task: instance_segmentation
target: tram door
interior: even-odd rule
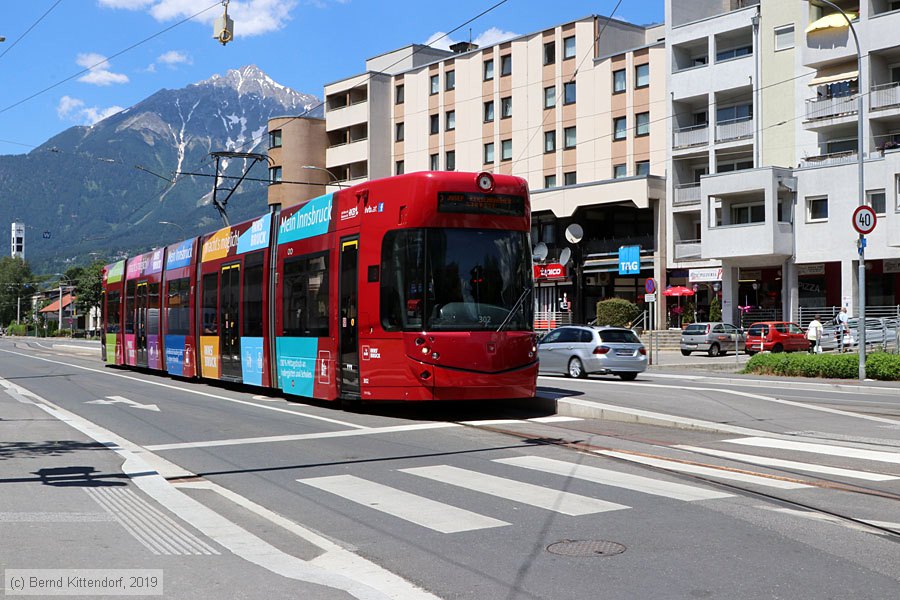
[[[358,326],[358,239],[343,240],[341,244],[339,296],[340,294],[340,348],[341,380],[341,394],[343,398],[358,398],[360,393],[359,370]]]
[[[241,322],[240,307],[240,264],[233,264],[222,267],[221,274],[220,297],[220,314],[221,318],[220,337],[221,367],[222,378],[240,379],[242,375],[240,340],[240,326]]]
[[[148,305],[148,284],[144,282],[137,284],[135,291],[134,303],[135,309],[135,331],[136,365],[139,367],[148,367],[147,350],[147,327]]]

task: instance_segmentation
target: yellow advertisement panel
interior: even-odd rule
[[[200,336],[201,356],[201,375],[204,377],[218,379],[220,378],[219,343],[219,336]]]
[[[229,226],[218,231],[209,238],[203,245],[201,257],[201,262],[205,262],[222,258],[227,257],[231,248],[237,245],[239,237],[237,231],[233,232]]]

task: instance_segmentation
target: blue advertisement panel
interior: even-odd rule
[[[269,244],[269,238],[271,218],[271,214],[267,214],[252,223],[250,229],[241,234],[238,240],[237,254],[241,254],[252,251],[266,248]]]
[[[618,273],[621,275],[631,275],[640,273],[640,246],[622,246],[619,248]]]
[[[311,200],[294,214],[289,217],[283,217],[279,226],[278,243],[283,244],[324,234],[328,231],[331,218],[333,194],[327,194]]]
[[[166,369],[170,374],[178,376],[183,376],[184,359],[185,349],[185,336],[181,335],[165,335],[165,349]]]
[[[241,337],[242,375],[243,382],[251,385],[262,386],[263,366],[263,338],[259,337]]]
[[[166,259],[166,270],[171,270],[187,266],[191,263],[194,240],[187,240],[178,244],[176,248],[170,250]]]
[[[278,384],[281,389],[288,393],[309,397],[313,397],[316,371],[316,361],[318,345],[318,338],[292,338],[278,337],[276,341],[276,358],[278,373]]]

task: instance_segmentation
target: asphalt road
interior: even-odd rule
[[[348,413],[328,404],[308,404],[249,389],[209,385],[104,367],[90,345],[1,339],[0,348],[0,452],[0,480],[13,489],[0,512],[0,535],[17,543],[0,545],[0,564],[4,569],[70,566],[160,568],[167,574],[166,597],[227,597],[396,598],[897,598],[900,586],[900,388],[776,382],[704,374],[652,371],[632,383],[601,377],[580,381],[542,376],[541,396],[553,400],[531,405],[379,405]],[[104,534],[79,535],[71,523],[45,517],[64,513],[106,518]],[[40,469],[87,467],[106,477],[74,477],[62,488]],[[145,505],[141,523],[131,521],[102,494],[115,487],[132,508]],[[207,554],[153,554],[152,543],[211,549]],[[32,514],[44,515],[41,527],[33,527]]]

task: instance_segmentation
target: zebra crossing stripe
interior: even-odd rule
[[[518,481],[446,465],[436,465],[427,467],[400,469],[400,471],[444,483],[571,516],[576,516],[631,508],[627,506]]]
[[[633,462],[679,472],[701,475],[713,478],[731,480],[782,489],[798,489],[811,487],[808,485],[757,475],[735,472],[712,467],[682,463],[677,461],[642,456],[613,451],[596,451],[600,454]]]
[[[596,483],[684,501],[708,500],[731,497],[731,494],[709,489],[600,468],[533,456],[524,456],[515,458],[495,459],[498,463],[530,469]]]
[[[769,448],[781,449],[859,459],[900,464],[900,453],[892,452],[868,450],[843,446],[758,437],[750,437],[726,440],[722,440],[729,443]]]
[[[759,456],[684,445],[678,445],[673,447],[693,452],[765,466],[780,467],[801,471],[873,481],[885,481],[896,480],[900,477],[891,475],[833,467],[803,462],[785,460]]]
[[[387,486],[350,475],[338,475],[296,480],[299,482],[342,497],[353,502],[442,533],[455,533],[509,525],[509,523],[439,502]]]

